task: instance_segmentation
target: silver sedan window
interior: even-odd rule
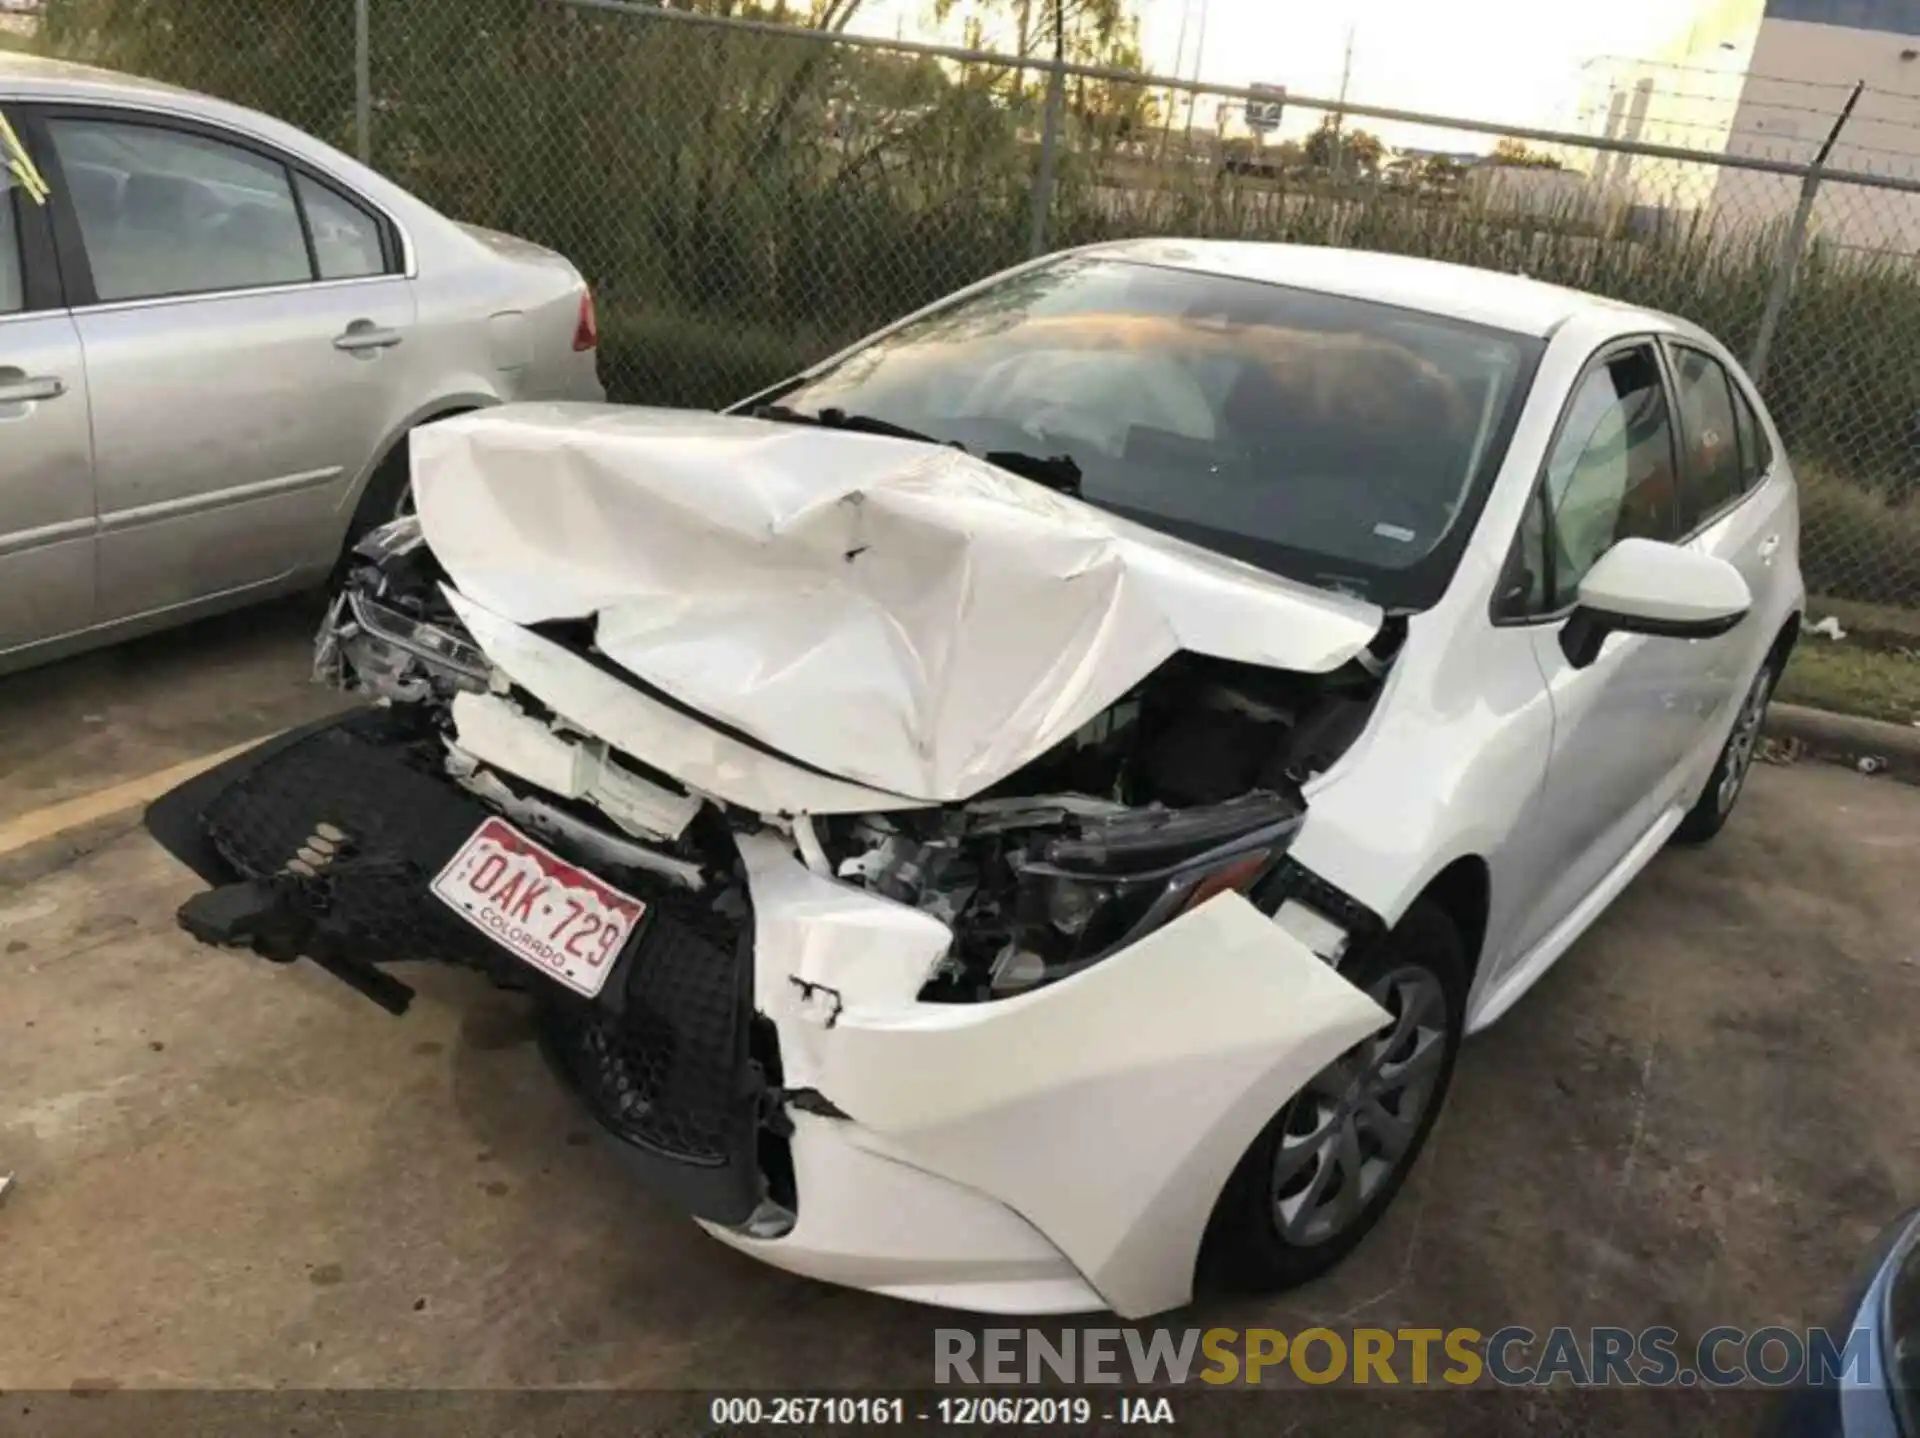
[[[69,188],[100,300],[115,301],[250,288],[312,279],[308,250],[285,167],[242,148],[154,125],[78,119],[52,121],[48,127]]]

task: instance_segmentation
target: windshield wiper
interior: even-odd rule
[[[753,417],[789,423],[807,424],[825,428],[892,437],[957,448],[963,447],[877,417],[851,413],[836,407],[828,407],[811,414],[776,403],[757,405],[748,413]]]
[[[969,452],[959,441],[943,440],[881,418],[828,407],[811,414],[779,403],[763,403],[747,411],[750,417],[917,441]],[[1079,497],[1083,471],[1069,455],[1043,456],[1012,450],[995,450],[981,456],[989,463],[1069,496]]]
[[[1071,497],[1079,497],[1083,474],[1080,466],[1069,455],[1043,456],[1018,451],[999,450],[988,452],[982,457],[989,463]]]

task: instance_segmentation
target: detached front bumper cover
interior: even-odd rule
[[[247,948],[273,961],[312,960],[393,1013],[403,1013],[414,992],[383,967],[399,960],[431,959],[479,970],[500,986],[531,991],[540,1002],[543,1046],[556,1069],[654,1185],[700,1216],[728,1224],[745,1222],[762,1197],[756,1142],[763,1077],[749,1049],[752,1003],[745,913],[728,919],[657,875],[621,873],[618,881],[649,907],[597,999],[583,1000],[499,948],[431,897],[429,883],[491,811],[432,768],[440,742],[405,712],[374,710],[319,722],[269,741],[169,792],[150,807],[145,820],[153,836],[211,886],[181,906],[179,921],[203,943]]]

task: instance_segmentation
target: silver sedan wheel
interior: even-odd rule
[[[1742,789],[1756,751],[1773,681],[1771,666],[1763,666],[1744,700],[1728,742],[1724,764],[1715,797],[1716,809],[1722,817],[1731,810]]]
[[[1271,1179],[1271,1202],[1276,1229],[1283,1240],[1300,1248],[1320,1245],[1352,1226],[1406,1158],[1432,1104],[1447,1047],[1447,1003],[1439,978],[1424,968],[1409,965],[1393,970],[1366,989],[1394,1018],[1384,1034],[1365,1041],[1320,1072],[1293,1101],[1284,1124]]]

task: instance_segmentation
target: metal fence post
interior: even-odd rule
[[[1762,387],[1772,344],[1791,293],[1812,211],[1828,158],[1863,89],[1865,82],[1857,82],[1802,180],[1798,202],[1776,257],[1776,268],[1747,366],[1755,387]]]
[[[1775,270],[1747,366],[1750,377],[1757,388],[1763,385],[1770,349],[1791,290],[1804,243],[1806,231],[1820,182],[1821,170],[1817,165],[1803,177],[1798,203],[1776,254]]]
[[[355,42],[355,138],[357,158],[364,164],[371,164],[371,54],[369,0],[354,0]]]
[[[1036,257],[1045,252],[1047,245],[1048,218],[1054,189],[1058,144],[1064,106],[1065,73],[1057,63],[1050,69],[1044,113],[1040,160],[1032,198],[1029,255]]]

